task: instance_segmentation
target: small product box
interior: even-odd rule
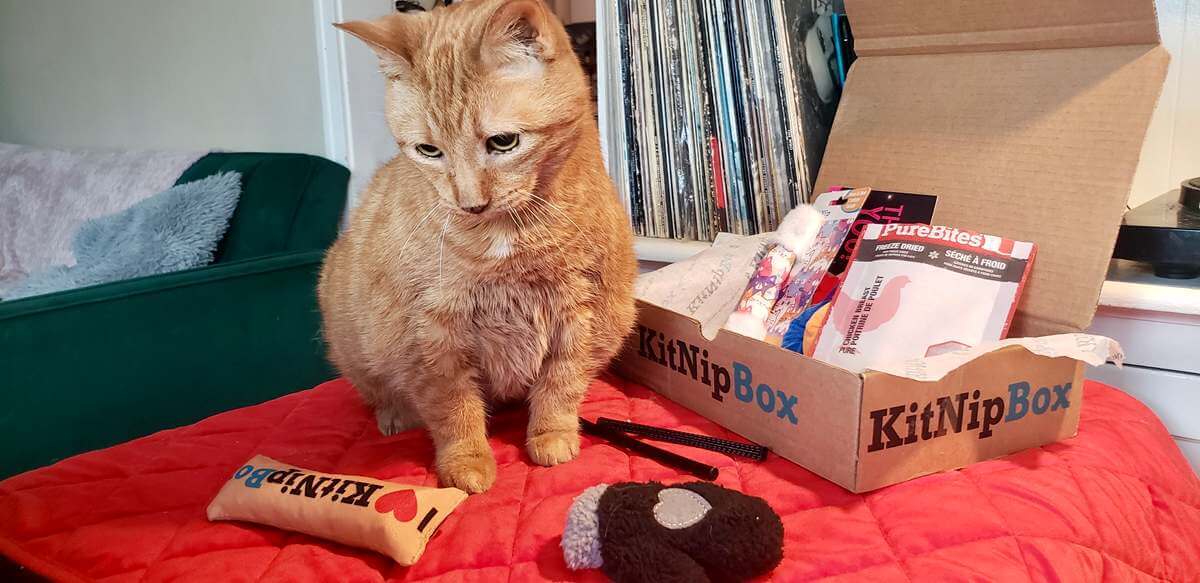
[[[1035,0],[1001,2],[845,0],[859,57],[850,72],[814,191],[823,192],[832,185],[853,184],[894,192],[937,193],[934,223],[1036,243],[1038,254],[1008,333],[1023,340],[988,350],[966,350],[856,373],[732,332],[701,333],[704,315],[639,301],[639,323],[614,365],[617,373],[642,384],[849,490],[862,492],[1074,436],[1083,399],[1083,360],[1103,359],[1108,348],[1093,345],[1098,339],[1081,334],[1093,317],[1148,126],[1166,74],[1169,56],[1160,45],[1153,0],[1063,0],[1051,12]],[[695,277],[723,277],[729,269]]]

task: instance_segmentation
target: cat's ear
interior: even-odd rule
[[[420,43],[414,25],[410,21],[415,16],[394,14],[373,21],[361,20],[334,24],[334,26],[362,40],[380,57],[382,71],[388,76],[401,76],[410,69],[412,49],[415,43]]]
[[[541,65],[551,62],[558,57],[563,48],[560,39],[554,35],[556,23],[553,16],[540,0],[511,0],[501,3],[488,20],[481,49],[481,58],[494,68],[518,71],[540,70]]]

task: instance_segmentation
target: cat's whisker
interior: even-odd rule
[[[543,238],[549,240],[558,250],[560,254],[565,254],[563,247],[558,239],[546,224],[547,218],[544,211],[535,207],[530,207],[531,212],[538,213],[537,217],[541,220],[535,224],[545,233]]]
[[[534,227],[541,228],[545,228],[536,219],[539,217],[529,217],[531,220],[527,222],[520,218],[521,209],[517,208],[515,211],[514,219],[518,221],[522,232],[532,239],[536,240],[544,238]]]
[[[509,248],[515,250],[522,234],[526,233],[526,227],[512,207],[506,207],[506,209],[515,226],[518,230],[512,235],[512,240],[508,242]]]
[[[408,247],[415,235],[419,232],[421,228],[438,208],[437,202],[434,202],[430,209],[425,214],[422,218],[412,230],[401,246],[399,255],[397,257],[397,261],[407,253]]]
[[[515,212],[513,208],[510,207],[507,209],[510,216],[513,220],[517,227],[519,227],[520,231],[523,232],[526,230],[526,226],[521,220],[518,215],[519,211]]]
[[[444,246],[445,236],[449,226],[451,216],[451,212],[447,211],[444,219],[443,226],[439,239],[439,289],[442,288],[444,279]]]
[[[578,228],[578,226],[563,209],[552,202],[531,191],[526,193],[531,197],[540,202],[550,209],[559,213]]]
[[[552,202],[532,192],[528,192],[529,196],[543,203],[547,208],[556,212],[572,224],[581,234],[586,236],[586,234],[583,230],[573,219],[569,214],[560,207]]]
[[[589,233],[585,231],[572,219],[570,215],[561,208],[548,200],[532,192],[526,192],[529,196],[543,204],[548,210],[552,210],[572,224],[576,228],[578,233],[586,242],[595,243],[592,239]]]

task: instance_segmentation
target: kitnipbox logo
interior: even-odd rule
[[[868,452],[899,447],[952,434],[978,430],[978,439],[990,438],[998,424],[1019,421],[1029,415],[1038,416],[1050,412],[1068,409],[1071,405],[1069,398],[1071,383],[1033,390],[1028,382],[1021,381],[1008,385],[1008,400],[1001,396],[980,400],[981,392],[977,390],[944,396],[923,405],[914,402],[873,410],[868,413],[872,426],[872,437],[867,448]]]
[[[800,423],[794,411],[798,398],[784,390],[773,387],[765,383],[754,384],[752,369],[747,365],[735,361],[730,368],[710,360],[708,351],[679,339],[669,339],[662,333],[639,324],[638,329],[639,339],[637,355],[642,358],[670,369],[712,388],[711,398],[719,402],[725,402],[725,398],[731,391],[737,402],[756,407],[763,414],[786,420],[793,425]]]
[[[242,480],[245,487],[259,489],[265,483],[280,486],[280,493],[296,496],[364,507],[369,506],[371,499],[384,485],[327,476],[316,475],[297,469],[282,470],[264,467],[256,468],[251,465],[245,465],[235,472],[234,479]]]
[[[377,496],[386,484],[371,483],[348,478],[316,474],[293,468],[285,470],[269,467],[257,467],[247,464],[238,469],[232,478],[240,480],[243,487],[270,492],[275,490],[265,490],[263,485],[279,487],[279,495],[294,496],[323,501],[333,504],[346,504],[354,507],[373,508],[378,514],[391,514],[397,522],[408,523],[416,519],[421,505],[414,490],[408,489],[399,489]],[[416,526],[417,532],[423,532],[439,512],[438,507],[429,507]]]

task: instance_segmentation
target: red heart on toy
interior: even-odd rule
[[[417,510],[417,501],[414,491],[410,490],[398,490],[385,495],[376,500],[374,507],[377,512],[382,513],[392,512],[395,519],[401,522],[407,522],[412,520],[416,516]]]

